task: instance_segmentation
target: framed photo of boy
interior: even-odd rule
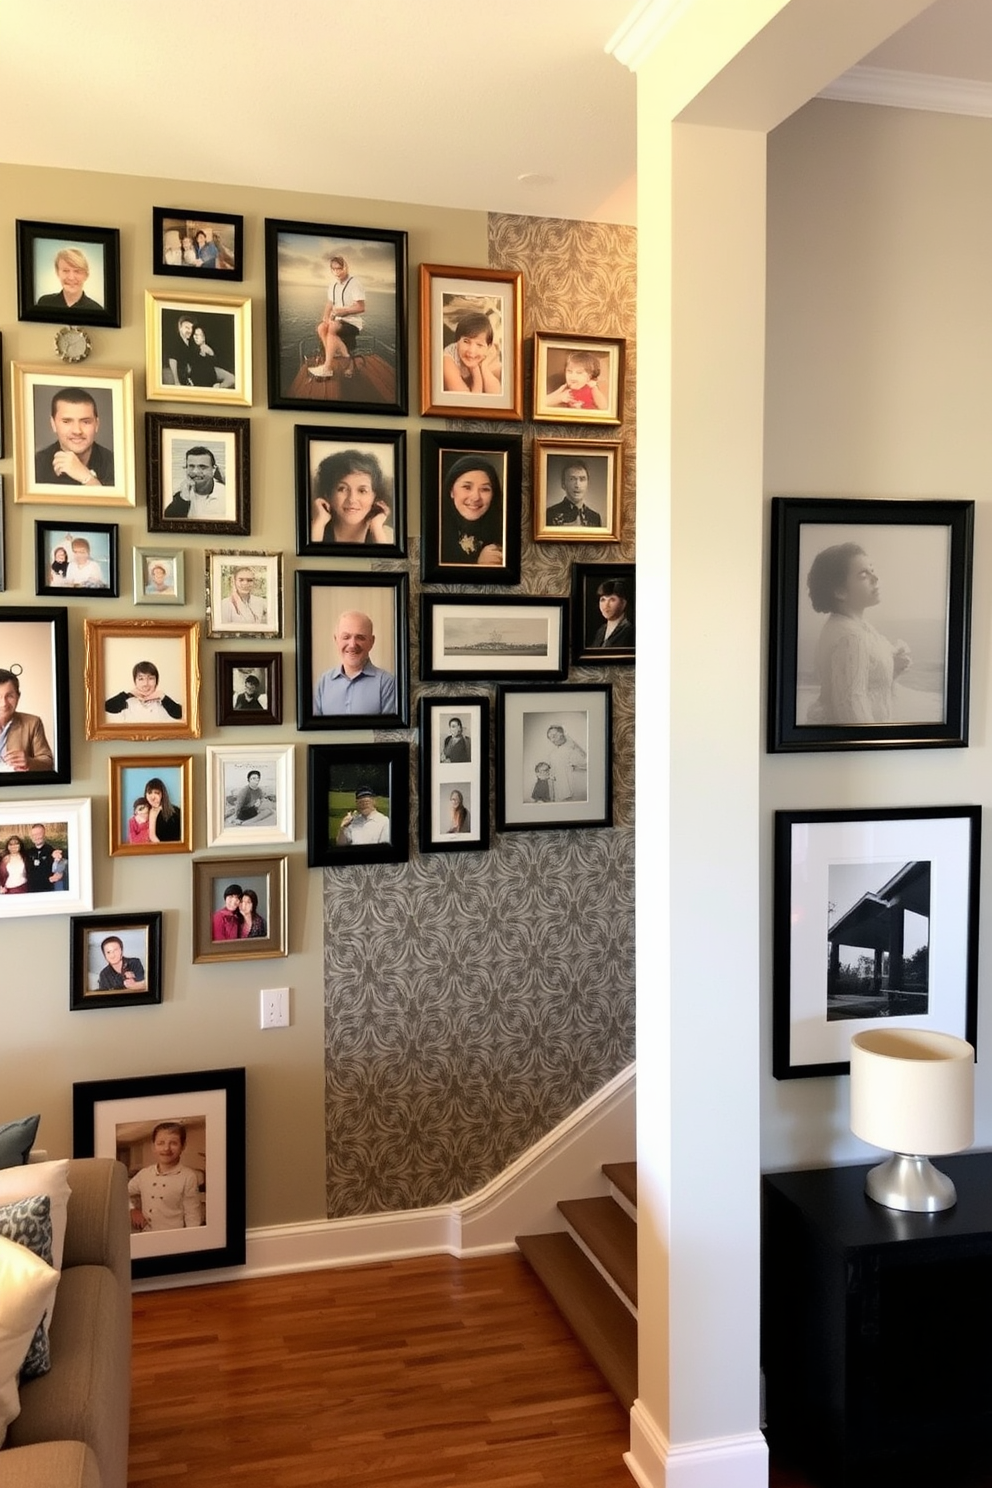
[[[489,745],[490,713],[488,696],[481,695],[456,697],[421,696],[419,707],[420,754],[419,759],[419,843],[421,852],[485,851],[489,846]]]
[[[609,685],[568,684],[549,689],[506,685],[496,688],[496,822],[499,831],[612,826],[612,691]]]
[[[67,506],[135,506],[135,482],[133,424],[133,373],[129,370],[92,369],[78,373],[45,365],[14,363],[12,367],[14,410],[14,501]]]
[[[84,662],[86,698],[85,733],[87,740],[122,739],[135,741],[172,738],[181,740],[200,736],[199,693],[199,624],[194,621],[173,622],[150,620],[122,622],[85,620],[84,625]]]
[[[243,848],[257,844],[288,844],[294,841],[294,745],[285,746],[255,745],[227,748],[207,747],[207,845]]]
[[[129,1178],[132,1277],[136,1279],[244,1264],[246,1255],[245,1084],[244,1067],[73,1083],[73,1156],[104,1156],[123,1162]],[[152,1179],[159,1179],[157,1191],[152,1190]]]
[[[118,559],[118,528],[116,524],[73,522],[71,531],[67,531],[65,523],[35,521],[36,591],[38,595],[57,597],[117,598],[119,594]]]
[[[282,724],[282,655],[274,652],[220,652],[215,656],[216,718],[218,726],[250,726]]]
[[[288,955],[287,916],[287,858],[283,856],[254,856],[201,859],[193,862],[193,960],[195,964],[223,961],[282,957]]]
[[[134,547],[133,552],[133,604],[138,605],[175,605],[185,603],[184,558],[182,549],[155,547],[146,548]]]
[[[63,784],[71,781],[70,734],[70,693],[67,608],[63,607],[18,608],[5,605],[0,611],[0,759],[0,786]]]
[[[189,293],[179,297],[155,291],[146,291],[146,397],[150,400],[250,406],[252,401],[251,298]]]
[[[342,572],[330,573],[298,570],[296,575],[297,691],[298,729],[356,729],[407,727],[409,718],[407,603],[409,582],[406,574]]]
[[[407,744],[309,746],[308,755],[308,867],[341,867],[364,864],[406,862],[409,855],[409,788],[410,750]]]
[[[632,564],[577,564],[572,565],[572,661],[577,664],[613,665],[634,663],[635,658],[635,600],[636,566]]]
[[[119,327],[121,323],[120,300],[120,234],[117,228],[99,228],[21,220],[16,221],[18,308],[18,320],[87,326]]]
[[[0,919],[60,915],[93,910],[92,869],[91,800],[87,798],[22,799],[0,803]]]
[[[535,541],[584,543],[620,541],[621,532],[622,444],[617,441],[587,440],[555,441],[535,440],[533,447],[533,535]]]
[[[407,233],[275,219],[265,219],[268,407],[296,409],[308,412],[407,414],[407,375]]]
[[[535,422],[617,425],[622,423],[625,346],[625,339],[534,331],[533,418]]]
[[[146,413],[147,518],[149,531],[217,535],[247,535],[250,530],[250,421],[246,418],[227,418]]]
[[[183,209],[154,207],[153,211],[152,256],[152,274],[237,282],[243,281],[243,217],[214,211],[200,212]]]
[[[423,582],[451,584],[519,584],[521,557],[521,513],[522,439],[520,435],[438,433],[421,431],[421,566]]]
[[[523,416],[522,341],[523,290],[521,272],[424,264],[420,265],[420,348],[421,414],[520,421]]]
[[[109,762],[110,801],[109,806],[109,856],[160,855],[192,852],[193,841],[193,794],[192,755],[144,755],[111,758]]]
[[[161,936],[162,912],[74,916],[70,922],[70,1011],[87,1010],[161,1003],[163,998]]]
[[[838,500],[777,497],[772,501],[769,702],[767,747],[770,752],[880,748],[962,747],[968,744],[969,663],[975,503],[968,500]]]
[[[404,557],[406,550],[406,431],[297,425],[295,429],[297,519],[297,553],[306,557]]]
[[[206,616],[208,637],[282,637],[282,554],[251,551],[208,551],[206,555]]]
[[[560,598],[505,597],[421,594],[421,676],[423,680],[482,681],[526,676],[533,680],[563,679],[567,671],[567,600]]]

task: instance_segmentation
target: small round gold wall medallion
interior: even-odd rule
[[[90,353],[92,349],[89,337],[81,327],[66,327],[59,328],[55,336],[55,348],[59,358],[68,363],[77,363],[83,361]]]

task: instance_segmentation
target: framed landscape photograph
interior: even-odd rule
[[[421,431],[421,570],[424,583],[465,584],[515,584],[520,582],[521,560],[522,438],[518,435],[461,434]]]
[[[282,657],[279,652],[220,652],[215,656],[216,718],[218,726],[250,726],[281,724],[282,720]]]
[[[522,342],[523,288],[521,272],[420,264],[420,346],[421,414],[517,421],[523,418]]]
[[[133,604],[174,605],[185,603],[185,582],[183,550],[163,547],[135,548],[132,554],[133,576]]]
[[[268,406],[309,412],[407,414],[407,234],[403,232],[272,219],[265,219]]]
[[[7,800],[0,801],[0,920],[34,916],[68,915],[93,909],[92,868],[91,800],[87,797]]]
[[[874,1027],[927,1029],[955,1035],[977,1045],[978,927],[981,810],[980,806],[775,812],[773,1015],[773,1075],[777,1080],[849,1074],[851,1036]]]
[[[619,541],[621,533],[622,451],[621,442],[598,440],[535,440],[533,446],[533,535],[535,541],[586,543]]]
[[[572,623],[572,661],[577,664],[613,665],[634,663],[635,657],[636,593],[636,568],[634,564],[576,564],[572,565],[571,619]]]
[[[310,746],[308,753],[308,866],[341,867],[361,864],[406,862],[409,855],[409,786],[410,752],[408,744]]]
[[[237,282],[243,281],[243,217],[214,211],[200,212],[184,209],[154,207],[153,211],[152,254],[152,274]]]
[[[287,914],[287,857],[254,856],[200,859],[193,861],[193,959],[194,964],[221,961],[282,957],[288,954]]]
[[[406,550],[406,431],[297,425],[295,431],[297,520],[297,554],[327,558],[346,557],[404,557]]]
[[[119,327],[121,323],[120,300],[120,234],[118,228],[99,228],[20,220],[16,221],[18,320],[47,322],[65,325]]]
[[[108,1157],[124,1163],[129,1181],[131,1268],[134,1279],[245,1264],[246,1251],[245,1068],[229,1068],[73,1083],[73,1157]],[[152,1185],[165,1172],[175,1175],[165,1191]]]
[[[488,849],[490,837],[489,731],[490,709],[487,695],[452,697],[422,696],[419,705],[419,843],[421,852],[482,851]]]
[[[0,706],[0,728],[10,725],[0,750],[0,787],[68,783],[71,779],[70,689],[68,639],[68,610],[64,607],[16,607],[4,605],[0,610]]]
[[[191,852],[193,844],[193,776],[191,755],[152,755],[111,757],[109,764],[109,856],[148,855],[156,856]]]
[[[247,535],[250,530],[250,420],[239,417],[227,418],[146,413],[147,514],[149,531],[227,535]]]
[[[498,686],[496,706],[496,824],[499,831],[612,826],[612,691],[609,685],[568,684],[546,689],[523,686]]]
[[[294,841],[294,745],[278,746],[252,744],[240,747],[207,747],[207,845],[242,849],[254,844],[288,844]]]
[[[545,680],[563,679],[567,671],[567,600],[557,598],[474,596],[421,595],[421,675],[423,680],[492,680],[518,677]]]
[[[156,291],[146,291],[146,398],[152,400],[250,406],[252,402],[251,298],[193,293],[178,296]]]
[[[70,1011],[157,1004],[163,999],[161,933],[162,911],[74,916],[70,922]]]
[[[236,637],[274,638],[282,636],[282,554],[245,551],[208,551],[206,555],[206,613],[207,635],[212,638],[229,636]]]
[[[409,721],[407,575],[402,573],[296,571],[297,726],[300,730],[406,727]]]
[[[622,422],[625,339],[534,331],[533,389],[533,418],[535,422],[617,425]]]
[[[67,531],[65,523],[35,521],[36,591],[38,595],[56,597],[118,598],[119,593],[118,554],[118,528],[116,524],[73,522],[71,531]]]
[[[12,363],[14,413],[14,502],[71,506],[135,506],[133,375],[131,370],[91,369],[85,373],[36,364]]]
[[[767,747],[770,752],[880,748],[960,747],[968,744],[972,575],[975,503],[951,500],[844,500],[777,497],[772,500],[769,701]]]
[[[85,620],[84,625],[86,710],[85,731],[87,740],[114,739],[137,740],[197,738],[200,733],[199,694],[199,626],[198,622],[145,620],[122,622]]]

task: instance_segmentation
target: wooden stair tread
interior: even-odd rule
[[[637,1162],[625,1162],[623,1163],[607,1163],[602,1165],[602,1171],[606,1177],[631,1205],[636,1208],[637,1200]]]
[[[567,1233],[554,1233],[516,1237],[517,1246],[547,1290],[571,1328],[624,1408],[631,1410],[637,1391],[637,1324],[632,1314]]]
[[[637,1302],[637,1253],[636,1224],[611,1197],[594,1197],[574,1200],[560,1200],[557,1206],[564,1218],[610,1276],[635,1306]]]

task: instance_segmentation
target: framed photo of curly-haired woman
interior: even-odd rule
[[[297,518],[297,554],[314,557],[404,557],[406,550],[406,431],[297,425],[295,431]]]

